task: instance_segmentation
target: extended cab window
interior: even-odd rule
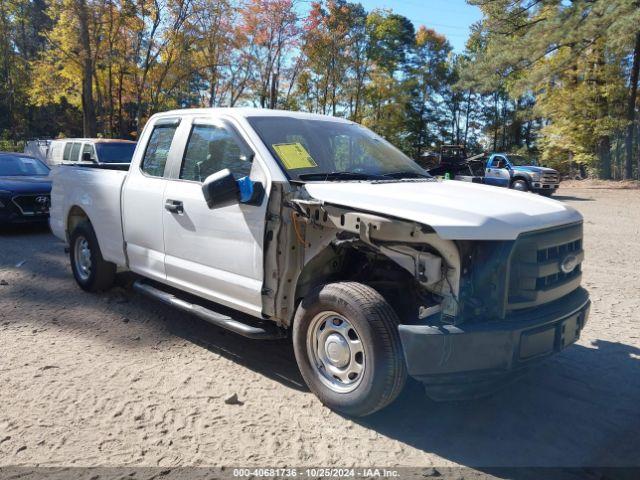
[[[70,155],[71,149],[73,144],[70,142],[66,142],[68,143],[65,143],[63,154],[63,161],[68,161],[70,157]]]
[[[79,160],[79,156],[81,147],[81,143],[73,143],[73,145],[71,149],[69,160],[72,162],[76,162]]]
[[[231,127],[225,126],[203,125],[194,125],[188,141],[180,173],[180,179],[202,182],[210,175],[226,168],[238,178],[249,175],[251,168],[252,153],[248,147],[235,132]]]
[[[159,125],[155,126],[152,133],[146,148],[141,167],[142,171],[151,176],[163,177],[169,151],[177,126],[173,125]]]

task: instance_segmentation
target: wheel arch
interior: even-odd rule
[[[518,173],[511,179],[510,186],[515,182],[519,180],[525,181],[528,187],[531,188],[531,180],[529,176],[525,174],[521,173]]]
[[[338,282],[357,282],[368,286],[379,292],[394,309],[400,318],[410,318],[418,310],[418,305],[423,299],[420,292],[424,293],[424,287],[412,272],[383,250],[376,250],[360,242],[354,242],[338,247],[333,243],[328,244],[317,252],[302,268],[296,280],[293,291],[295,312],[303,298],[310,292],[321,285]],[[460,274],[460,256],[456,246],[443,241],[423,244],[440,257],[447,266],[444,270],[453,273],[454,277]],[[458,279],[451,279],[448,283],[457,296],[459,286]],[[291,322],[296,318],[294,313]]]
[[[91,221],[88,215],[83,208],[77,205],[73,205],[69,210],[66,220],[65,232],[68,243],[69,242],[71,234],[78,224],[86,220],[91,224]]]

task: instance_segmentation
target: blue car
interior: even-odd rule
[[[0,225],[23,223],[43,223],[48,221],[50,202],[51,181],[49,177],[50,169],[41,161],[33,157],[18,153],[8,153],[0,152]]]

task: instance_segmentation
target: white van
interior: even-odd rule
[[[51,141],[47,154],[46,163],[51,166],[67,163],[113,164],[130,164],[136,146],[136,142],[126,140],[114,139],[99,139],[81,138],[79,139],[61,139]]]

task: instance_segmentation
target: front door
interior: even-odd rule
[[[260,177],[264,184],[261,167],[255,162],[253,152],[235,128],[225,120],[193,120],[180,164],[167,184],[164,194],[165,267],[168,283],[197,295],[257,316],[261,316],[262,306],[261,293],[263,278],[263,260],[262,255],[267,199],[263,198],[260,205],[234,204],[220,208],[209,209],[202,194],[202,182],[210,175],[227,168],[238,178],[249,176],[253,179]]]
[[[505,187],[509,187],[511,179],[510,171],[506,168],[507,164],[506,160],[503,156],[495,155],[487,166],[485,173],[485,183],[491,185]]]

